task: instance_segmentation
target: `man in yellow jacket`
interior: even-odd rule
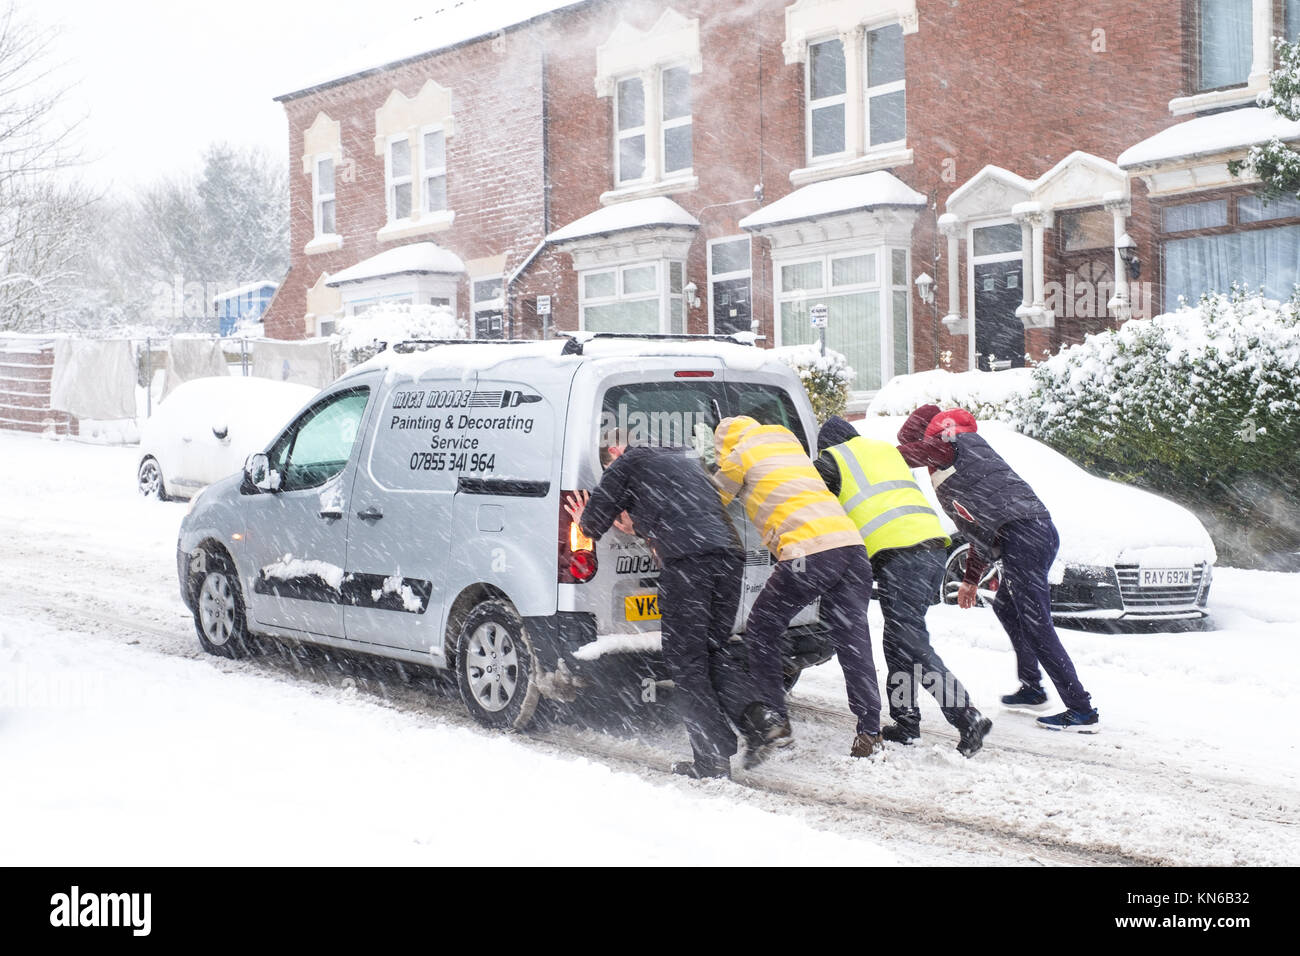
[[[856,525],[848,517],[837,499],[829,493],[796,435],[780,425],[762,425],[748,416],[723,419],[714,432],[717,472],[713,475],[725,505],[738,498],[778,562],[750,612],[746,632],[751,674],[757,683],[761,702],[784,718],[784,736],[790,736],[784,696],[781,647],[788,625],[801,608],[820,598],[822,621],[830,628],[832,641],[844,675],[850,708],[857,720],[857,732],[850,751],[853,756],[867,756],[882,746],[880,731],[880,698],[867,618],[872,582],[871,564]]]
[[[967,692],[932,647],[925,621],[927,610],[942,585],[947,547],[950,541],[904,459],[892,443],[863,438],[849,422],[833,416],[821,428],[818,439],[820,455],[815,464],[829,491],[835,494],[862,537],[871,560],[879,600],[885,619],[883,646],[888,671],[887,694],[892,723],[882,728],[883,739],[907,745],[920,738],[919,694],[925,689],[936,698],[947,721],[960,732],[958,751],[969,758],[979,750],[992,725],[971,703]]]

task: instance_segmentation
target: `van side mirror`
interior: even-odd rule
[[[269,493],[278,492],[280,485],[280,475],[278,471],[272,469],[269,464],[269,457],[264,453],[256,453],[249,456],[244,466],[244,486],[248,493],[264,492]]]

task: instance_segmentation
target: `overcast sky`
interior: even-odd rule
[[[288,0],[224,0],[201,4],[170,0],[16,0],[27,20],[60,29],[53,50],[65,81],[75,84],[64,105],[67,116],[86,116],[82,140],[89,159],[84,175],[101,186],[128,186],[171,172],[194,169],[205,144],[216,139],[263,145],[287,162],[287,134],[282,108],[271,97],[300,88],[330,71],[329,64],[345,62],[357,47],[409,21],[418,5],[410,0],[355,2]],[[455,0],[424,0],[426,10]]]

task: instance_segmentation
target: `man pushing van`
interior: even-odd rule
[[[613,525],[646,538],[661,568],[657,590],[662,617],[662,653],[683,703],[683,715],[693,751],[693,761],[674,763],[673,772],[696,778],[730,776],[730,757],[737,752],[737,737],[728,721],[729,716],[746,736],[748,752],[757,754],[785,726],[780,715],[763,705],[749,675],[726,653],[738,609],[744,571],[744,552],[714,488],[694,451],[682,447],[610,446],[603,455],[607,468],[593,492],[570,496],[565,508],[586,535],[597,540]],[[630,527],[620,516],[626,511]]]
[[[857,719],[857,732],[849,753],[866,757],[881,747],[879,687],[872,652],[867,615],[872,583],[872,567],[859,530],[825,485],[795,434],[780,425],[763,425],[749,416],[723,419],[715,431],[717,473],[713,476],[725,504],[740,496],[749,517],[778,562],[750,612],[746,633],[751,672],[758,682],[764,704],[782,714],[784,735],[789,736],[782,677],[782,642],[788,626],[800,609],[820,598],[822,620],[829,625],[835,651],[844,675],[850,708]]]

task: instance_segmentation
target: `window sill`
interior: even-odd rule
[[[1180,116],[1221,108],[1254,104],[1259,93],[1267,87],[1267,77],[1261,81],[1250,82],[1244,86],[1181,97],[1171,100],[1168,105],[1171,115]]]
[[[796,188],[816,182],[905,165],[913,163],[913,150],[904,146],[894,145],[879,149],[870,150],[860,156],[834,160],[791,171],[789,179]]]
[[[667,195],[690,191],[698,188],[699,181],[696,175],[676,175],[672,178],[650,183],[639,183],[619,187],[601,194],[600,199],[602,206],[630,200]]]
[[[406,218],[389,222],[377,232],[376,237],[379,242],[389,242],[414,236],[440,232],[450,229],[454,221],[455,215],[454,211],[447,210],[434,213],[427,213],[418,218]]]
[[[317,236],[307,243],[303,250],[305,255],[314,255],[337,250],[343,246],[343,237],[338,234],[332,233]]]

